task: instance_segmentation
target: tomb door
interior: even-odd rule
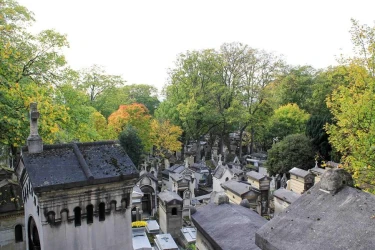
[[[28,227],[28,237],[29,249],[32,250],[39,250],[41,249],[39,235],[37,227],[35,222],[32,216],[29,218]]]

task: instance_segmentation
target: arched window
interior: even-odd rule
[[[105,219],[105,202],[104,204],[103,202],[99,204],[99,221],[104,221]]]
[[[87,213],[87,224],[89,224],[93,223],[93,205],[89,204],[91,205],[89,205],[86,207]]]
[[[22,242],[23,240],[22,225],[19,224],[15,226],[15,240],[16,244],[18,242]]]
[[[75,223],[76,228],[77,226],[81,226],[81,209],[80,207],[76,207],[74,210],[75,220],[74,219]]]
[[[172,209],[172,215],[177,215],[177,208],[175,207],[173,208]]]

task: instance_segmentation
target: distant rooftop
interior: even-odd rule
[[[260,180],[265,179],[263,178],[267,178],[268,177],[255,171],[251,171],[246,174],[246,175],[251,178],[259,181]]]
[[[209,240],[215,250],[235,250],[244,249],[251,250],[259,249],[255,244],[255,232],[268,221],[255,212],[247,208],[233,204],[225,204],[217,205],[214,203],[210,203],[198,209],[192,216],[192,219],[199,232],[203,234],[207,240]]]
[[[230,180],[230,181],[225,182],[221,184],[224,190],[229,190],[235,193],[240,196],[247,193],[247,192],[251,192],[250,191],[251,186],[240,182]]]
[[[274,191],[273,196],[274,196],[290,204],[294,202],[296,200],[302,195],[294,192],[283,188],[277,189],[279,190]]]
[[[81,143],[50,145],[44,145],[43,152],[39,153],[30,154],[25,146],[22,152],[22,159],[33,187],[35,191],[55,189],[61,189],[92,184],[96,184],[124,180],[138,177],[138,171],[131,160],[122,148],[115,141],[107,141],[103,142]]]
[[[307,175],[311,174],[310,172],[299,168],[293,167],[295,168],[293,168],[288,172],[291,174],[295,175],[299,177],[305,178]]]
[[[164,191],[159,193],[158,196],[161,201],[169,203],[169,202],[173,200],[182,201],[182,198],[176,193],[168,190],[164,190]]]

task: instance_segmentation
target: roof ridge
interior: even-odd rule
[[[88,180],[93,180],[94,178],[93,173],[92,175],[91,171],[79,149],[76,143],[73,143],[72,146],[74,154],[76,155],[78,160],[81,167],[81,168],[86,176]]]

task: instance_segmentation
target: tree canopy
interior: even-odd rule
[[[268,173],[272,176],[278,174],[288,173],[294,166],[301,169],[307,170],[315,166],[314,160],[315,152],[312,144],[309,138],[302,134],[293,134],[285,137],[284,139],[277,143],[273,144],[272,148],[268,151],[268,155],[266,164]]]

